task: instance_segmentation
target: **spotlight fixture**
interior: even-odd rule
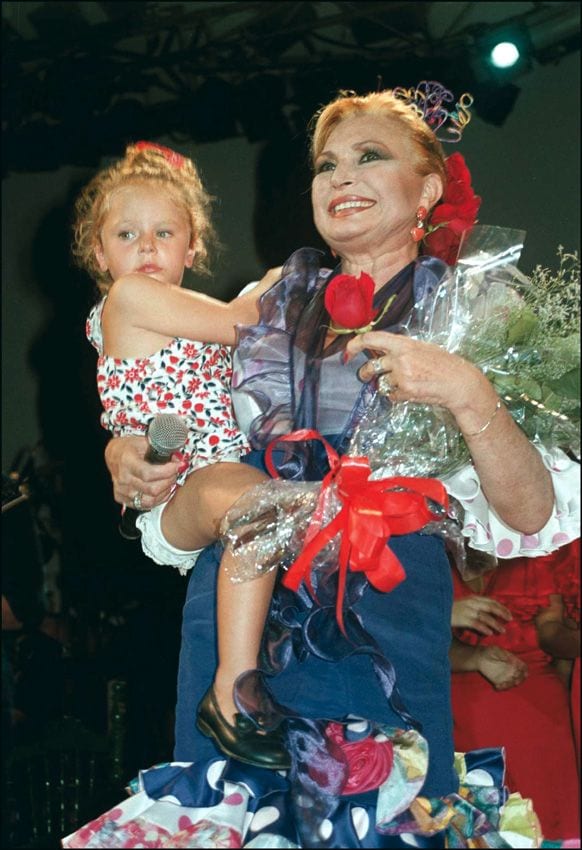
[[[492,65],[496,68],[502,69],[513,67],[520,58],[520,52],[516,44],[511,41],[500,41],[491,50],[489,58]]]
[[[482,65],[484,75],[493,74],[504,79],[515,76],[531,69],[533,46],[527,28],[518,23],[505,27],[495,27],[476,38],[476,61]]]

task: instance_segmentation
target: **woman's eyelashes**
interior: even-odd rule
[[[363,163],[378,160],[384,160],[390,158],[387,154],[375,149],[368,149],[362,153],[359,161]]]
[[[316,175],[326,171],[330,171],[334,169],[335,164],[332,160],[326,160],[315,164],[315,173]]]
[[[357,159],[357,164],[364,164],[379,160],[386,160],[390,158],[388,154],[375,149],[370,148],[360,153]],[[315,175],[328,171],[333,171],[337,164],[335,160],[327,159],[315,164]]]

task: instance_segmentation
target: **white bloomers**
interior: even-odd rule
[[[136,524],[141,533],[141,541],[143,552],[157,564],[177,567],[181,575],[186,575],[194,566],[198,557],[203,549],[188,551],[178,549],[167,541],[161,529],[161,517],[169,502],[165,502],[138,516]]]

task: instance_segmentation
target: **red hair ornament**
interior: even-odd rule
[[[179,169],[183,167],[186,158],[169,148],[159,144],[143,140],[142,140],[135,143],[134,148],[140,151],[151,150],[161,154],[169,163],[172,166]]]

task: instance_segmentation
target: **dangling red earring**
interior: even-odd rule
[[[424,238],[425,234],[425,227],[424,223],[428,214],[427,208],[423,206],[419,206],[417,210],[416,217],[417,218],[416,225],[410,231],[413,241],[418,242]]]

